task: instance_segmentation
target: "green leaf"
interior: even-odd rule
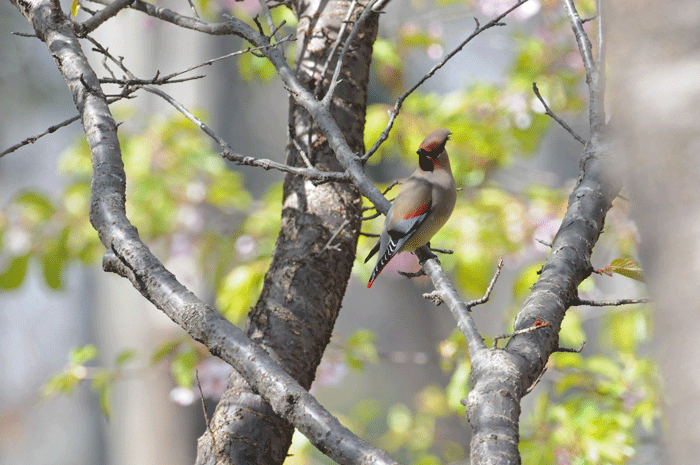
[[[69,228],[65,227],[61,232],[56,239],[49,246],[49,248],[42,258],[42,267],[45,280],[48,286],[55,290],[62,289],[63,285],[62,275],[69,258],[67,244],[70,232]]]
[[[98,351],[96,347],[92,344],[88,344],[83,346],[77,347],[71,350],[69,357],[70,362],[75,365],[83,365],[88,362],[95,359],[98,355]]]
[[[175,339],[166,341],[156,348],[154,352],[151,357],[151,364],[154,365],[161,361],[164,358],[174,353],[177,348],[183,343],[182,338]]]
[[[639,264],[635,260],[630,257],[614,259],[612,262],[601,270],[605,274],[616,273],[641,282],[646,282],[643,274],[643,270]]]
[[[266,268],[266,263],[261,261],[257,261],[238,266],[233,269],[222,281],[217,291],[216,304],[225,318],[234,323],[241,322],[257,299],[257,298],[262,285]]]
[[[71,371],[67,371],[58,374],[53,377],[43,385],[41,395],[45,398],[58,394],[70,395],[78,385],[80,383],[80,379]]]
[[[118,353],[115,360],[116,366],[120,367],[133,360],[137,356],[137,352],[132,349],[127,349]]]
[[[22,283],[26,275],[28,267],[29,255],[17,256],[11,261],[9,266],[0,275],[0,289],[9,290],[17,289]]]
[[[621,374],[621,368],[619,364],[609,358],[602,356],[592,356],[586,359],[585,364],[588,370],[606,377],[610,380],[618,380]]]
[[[367,361],[374,363],[378,362],[378,355],[375,344],[376,335],[373,331],[366,329],[359,329],[346,338],[345,347],[348,356],[352,359],[351,364],[359,360],[360,364],[359,369],[363,366],[362,362]]]
[[[30,222],[34,223],[42,222],[46,221],[53,216],[56,210],[50,200],[45,196],[37,192],[31,191],[26,191],[21,193],[14,199],[14,203],[22,208],[22,212]]]
[[[197,352],[193,346],[187,349],[178,353],[173,360],[171,367],[171,372],[177,384],[182,387],[191,388],[193,387],[194,377],[194,370],[198,362]]]
[[[108,383],[103,386],[98,390],[99,396],[99,402],[100,408],[104,414],[107,420],[109,420],[111,415],[111,397],[112,385]]]
[[[80,8],[80,0],[72,0],[71,3],[70,11],[72,16],[75,17],[76,17],[78,12]]]

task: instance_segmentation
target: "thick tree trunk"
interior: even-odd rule
[[[267,273],[261,296],[249,315],[247,333],[255,341],[262,345],[282,367],[308,389],[332,332],[352,269],[360,227],[361,197],[352,184],[325,183],[320,185],[289,174],[285,179],[281,228],[271,266]],[[285,461],[294,428],[274,413],[235,371],[211,421],[214,437],[207,431],[199,440],[197,463],[271,464]],[[349,7],[349,2],[341,0],[301,0],[295,8],[298,19],[295,71],[301,83],[314,89]],[[333,103],[333,114],[352,149],[362,153],[367,88],[372,49],[377,29],[377,15],[372,15],[361,29],[345,61]],[[299,151],[303,151],[313,166],[321,170],[343,171],[324,138],[315,129],[308,113],[292,101],[289,113],[289,142],[287,148],[287,163],[297,166],[307,166]],[[323,82],[322,97],[335,64],[334,60]],[[352,18],[356,19],[363,10],[356,8]]]

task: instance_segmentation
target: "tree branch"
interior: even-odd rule
[[[577,141],[584,145],[586,144],[585,140],[574,131],[567,123],[562,120],[555,114],[551,110],[541,95],[538,88],[536,83],[533,81],[533,90],[535,94],[545,109],[545,113],[551,117],[573,136]]]
[[[76,35],[81,38],[98,28],[98,27],[109,19],[115,16],[123,9],[129,6],[134,0],[116,0],[106,7],[95,14],[90,18],[81,24],[76,24],[75,27]]]
[[[626,305],[639,304],[651,302],[651,299],[646,298],[632,299],[622,299],[607,301],[600,301],[580,299],[577,298],[569,305],[574,306],[589,306],[593,307],[616,306],[621,306]]]
[[[128,278],[141,293],[195,339],[208,347],[213,354],[218,356],[234,367],[280,416],[291,422],[317,447],[334,460],[345,463],[396,463],[388,454],[370,445],[353,434],[324,409],[314,398],[272,360],[268,354],[216,311],[205,304],[181,284],[159,261],[142,242],[125,214],[125,177],[119,143],[116,132],[117,126],[110,112],[96,75],[90,66],[79,44],[71,24],[58,3],[47,0],[12,0],[28,19],[41,39],[46,43],[76,102],[91,151],[93,166],[92,196],[90,218],[102,242],[112,253],[105,253],[105,268],[117,271]]]
[[[591,43],[584,29],[582,21],[572,0],[564,0],[565,8],[570,21],[583,62],[586,76],[586,81],[589,88],[589,120],[590,124],[591,138],[596,137],[599,135],[605,123],[604,98],[603,78],[601,72],[601,61],[596,62],[593,58]],[[602,33],[602,19],[599,11],[597,17],[600,35],[599,37],[600,43],[603,44]],[[602,60],[602,54],[598,57]]]
[[[529,0],[520,0],[506,11],[483,26],[480,27],[479,22],[475,17],[476,25],[475,30],[461,43],[438,63],[411,88],[401,96],[397,100],[392,111],[389,116],[389,120],[385,129],[383,130],[378,139],[362,158],[363,163],[367,161],[378,149],[387,138],[399,113],[403,103],[414,91],[437,72],[441,68],[454,56],[459,52],[473,39],[484,31],[493,27],[504,25],[500,21],[513,11]]]

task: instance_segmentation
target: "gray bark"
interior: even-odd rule
[[[267,350],[275,360],[305,388],[309,388],[332,332],[352,269],[360,226],[361,197],[356,187],[348,183],[315,183],[289,174],[285,179],[281,228],[271,266],[266,275],[261,297],[248,316],[247,334]],[[284,462],[291,440],[293,426],[275,414],[235,371],[211,421],[214,438],[208,431],[200,438],[197,463],[269,464]],[[377,14],[372,14],[359,33],[341,71],[341,81],[335,90],[331,112],[353,152],[362,154],[367,87],[372,48],[377,29]],[[342,0],[323,2],[316,0],[299,2],[295,9],[299,19],[294,73],[301,84],[310,91],[314,90],[332,45],[347,13],[348,3]],[[316,128],[308,112],[291,100],[289,115],[289,142],[287,146],[287,165],[306,166],[299,149],[303,150],[314,167],[324,171],[344,171],[325,138]],[[324,94],[334,66],[334,61],[325,77],[320,95]],[[358,8],[352,18],[356,20],[362,9]]]

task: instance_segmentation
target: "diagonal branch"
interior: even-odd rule
[[[587,142],[573,130],[568,124],[553,113],[541,95],[536,83],[533,82],[533,90],[535,94],[545,109],[545,113],[554,119],[558,123],[566,130],[579,142],[584,146]]]
[[[76,24],[75,29],[77,37],[84,37],[109,19],[115,16],[123,9],[128,7],[134,0],[116,0],[106,7],[95,14],[90,18],[81,24]]]
[[[570,21],[583,62],[586,76],[586,81],[589,88],[589,118],[591,134],[591,138],[598,137],[605,123],[604,98],[603,78],[601,72],[601,67],[602,61],[594,61],[591,43],[584,29],[582,21],[572,0],[564,0],[565,8]],[[599,43],[603,45],[602,30],[602,18],[599,10],[597,17],[599,28]],[[599,54],[599,60],[603,58],[603,54]]]
[[[321,102],[321,106],[329,106],[336,87],[339,82],[339,76],[344,61],[350,48],[351,43],[361,27],[370,14],[377,14],[371,10],[373,6],[379,0],[371,0],[364,9],[347,38],[344,46],[337,60],[335,69],[326,94]]]
[[[476,25],[475,30],[453,50],[448,54],[414,85],[410,89],[397,99],[393,109],[389,116],[389,120],[385,129],[383,130],[378,139],[362,158],[365,163],[378,149],[387,138],[399,113],[403,103],[417,88],[430,78],[473,39],[486,30],[496,26],[502,26],[501,20],[529,0],[519,0],[518,2],[503,13],[483,26],[480,26],[479,22],[475,17]]]
[[[126,276],[141,293],[195,339],[208,347],[210,351],[232,365],[281,416],[295,425],[317,447],[336,461],[347,463],[396,463],[388,454],[370,445],[353,434],[328,412],[288,374],[281,369],[261,347],[254,343],[219,313],[204,303],[182,285],[160,262],[143,243],[125,213],[125,176],[116,125],[100,87],[97,76],[90,66],[79,44],[70,22],[61,10],[59,4],[50,0],[14,0],[17,7],[28,19],[41,39],[46,43],[76,102],[91,151],[93,166],[92,196],[90,219],[107,251],[104,267]]]
[[[267,159],[260,159],[236,153],[227,142],[202,121],[198,118],[183,105],[167,93],[155,87],[143,85],[144,80],[139,79],[123,64],[123,60],[115,58],[100,44],[92,37],[87,38],[96,46],[95,50],[104,55],[121,68],[127,75],[133,83],[147,91],[162,98],[185,116],[211,138],[223,149],[222,156],[227,159],[239,165],[256,166],[266,170],[273,169],[297,175],[305,178],[328,182],[349,182],[349,178],[346,173],[322,171],[312,168],[301,168],[288,165]],[[175,81],[169,80],[162,83],[170,83]],[[178,75],[175,73],[169,76]]]

